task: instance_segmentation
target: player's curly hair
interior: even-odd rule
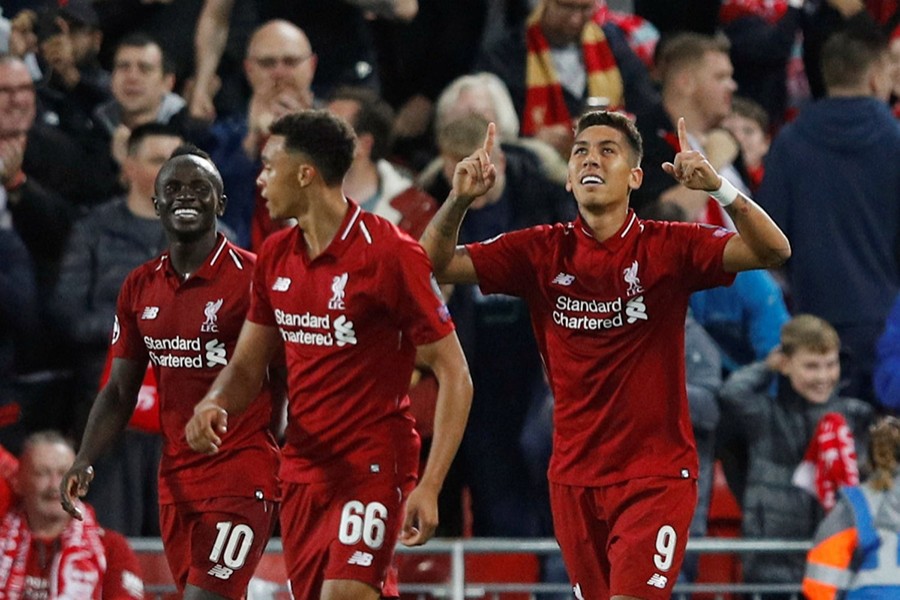
[[[285,115],[276,120],[270,127],[270,134],[285,137],[284,147],[288,152],[301,153],[317,167],[324,182],[330,186],[340,185],[350,167],[354,157],[356,141],[356,136],[351,126],[342,119],[324,110],[315,110],[309,109]]]
[[[900,451],[900,419],[889,415],[878,420],[870,429],[871,460],[873,467],[873,472],[869,479],[869,484],[874,490],[886,491],[892,486],[894,477],[896,473],[898,464],[898,451]]]

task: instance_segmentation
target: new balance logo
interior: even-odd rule
[[[159,307],[153,306],[146,306],[143,311],[141,318],[143,320],[151,320],[155,319],[158,315]]]
[[[365,567],[371,566],[373,559],[373,555],[369,553],[360,551],[356,551],[350,558],[347,563],[351,565],[357,565]]]
[[[646,584],[660,589],[664,589],[668,582],[668,577],[656,573],[655,572],[647,582]]]
[[[560,272],[552,281],[552,284],[557,284],[565,286],[569,286],[575,281],[575,277],[572,275]]]
[[[629,299],[626,305],[625,310],[628,324],[632,324],[639,320],[648,320],[647,309],[642,295]]]
[[[210,569],[207,574],[223,580],[227,580],[235,572],[231,569],[217,564]]]
[[[272,291],[287,292],[291,284],[291,279],[286,277],[277,277],[272,287]]]

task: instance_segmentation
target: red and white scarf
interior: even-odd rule
[[[836,504],[836,492],[842,485],[859,485],[859,475],[853,434],[842,415],[835,412],[825,414],[818,424],[802,461],[795,471],[792,480],[793,484],[807,491],[818,498],[824,509],[829,510]]]
[[[101,600],[102,579],[107,567],[105,552],[101,537],[101,528],[97,523],[92,509],[79,502],[79,507],[84,517],[83,521],[72,519],[60,537],[60,551],[54,556],[49,581],[49,600]],[[0,600],[19,600],[23,595],[29,553],[31,548],[32,536],[27,524],[27,519],[23,509],[19,507],[8,512],[0,523],[0,539],[3,545],[0,549]]]
[[[573,117],[569,113],[551,55],[549,44],[541,29],[540,21],[545,6],[541,2],[528,18],[526,34],[527,59],[526,66],[526,97],[522,128],[523,135],[532,136],[545,126],[562,124],[571,127]],[[605,5],[599,5],[593,19],[582,29],[581,40],[586,71],[588,96],[608,98],[610,111],[624,107],[624,85],[614,56],[601,26],[605,18]]]

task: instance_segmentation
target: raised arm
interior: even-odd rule
[[[205,0],[196,26],[194,42],[195,52],[195,65],[194,84],[189,105],[190,114],[195,118],[212,121],[216,116],[213,100],[217,86],[216,81],[216,72],[225,49],[230,27],[230,16],[235,0]]]
[[[791,256],[791,249],[788,239],[766,212],[752,200],[736,190],[732,184],[719,175],[702,153],[691,149],[683,117],[678,120],[678,134],[681,151],[675,155],[674,163],[664,163],[662,168],[686,188],[706,191],[721,204],[732,219],[738,232],[727,244],[723,256],[723,268],[727,273],[780,266]]]
[[[495,142],[496,129],[494,123],[489,123],[483,146],[457,164],[453,175],[452,188],[448,197],[431,221],[420,239],[420,243],[426,251],[433,265],[436,277],[440,283],[469,284],[477,283],[477,275],[470,257],[464,247],[457,245],[460,226],[467,210],[474,200],[492,188],[496,179],[496,169],[489,158]]]
[[[94,475],[92,463],[110,447],[115,439],[125,428],[132,415],[146,370],[146,364],[130,360],[117,358],[112,361],[109,381],[98,394],[91,409],[79,451],[72,466],[62,479],[60,486],[60,495],[63,508],[75,518],[82,519],[82,514],[75,505],[75,501],[86,494]]]
[[[276,328],[245,321],[238,339],[232,359],[217,376],[205,397],[195,406],[194,415],[186,426],[186,438],[192,449],[205,454],[215,454],[222,442],[221,437],[227,432],[227,421],[229,413],[238,414],[244,411],[256,397],[263,383],[269,365],[281,342]]]
[[[403,528],[399,540],[407,546],[422,545],[433,535],[438,523],[437,499],[445,478],[461,441],[469,413],[473,391],[467,363],[455,332],[434,343],[421,346],[417,349],[417,357],[431,368],[438,381],[438,392],[434,423],[434,435],[426,466],[418,485],[408,498]]]

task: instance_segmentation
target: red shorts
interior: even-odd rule
[[[189,584],[226,598],[239,599],[244,597],[248,584],[254,573],[277,522],[277,504],[271,501],[242,497],[223,497],[160,505],[160,523],[165,554],[179,592],[183,592],[185,585]]]
[[[697,500],[697,484],[695,479],[681,479],[646,477],[600,487],[581,487],[550,483],[550,496],[555,532],[577,598],[592,600],[619,594],[654,600],[669,599],[683,561],[690,524]]]
[[[319,598],[323,581],[344,579],[362,582],[382,591],[382,597],[398,597],[396,577],[390,568],[395,545],[403,522],[404,502],[416,483],[413,477],[401,483],[386,476],[358,481],[335,483],[283,483],[281,519],[283,550],[293,598]]]

